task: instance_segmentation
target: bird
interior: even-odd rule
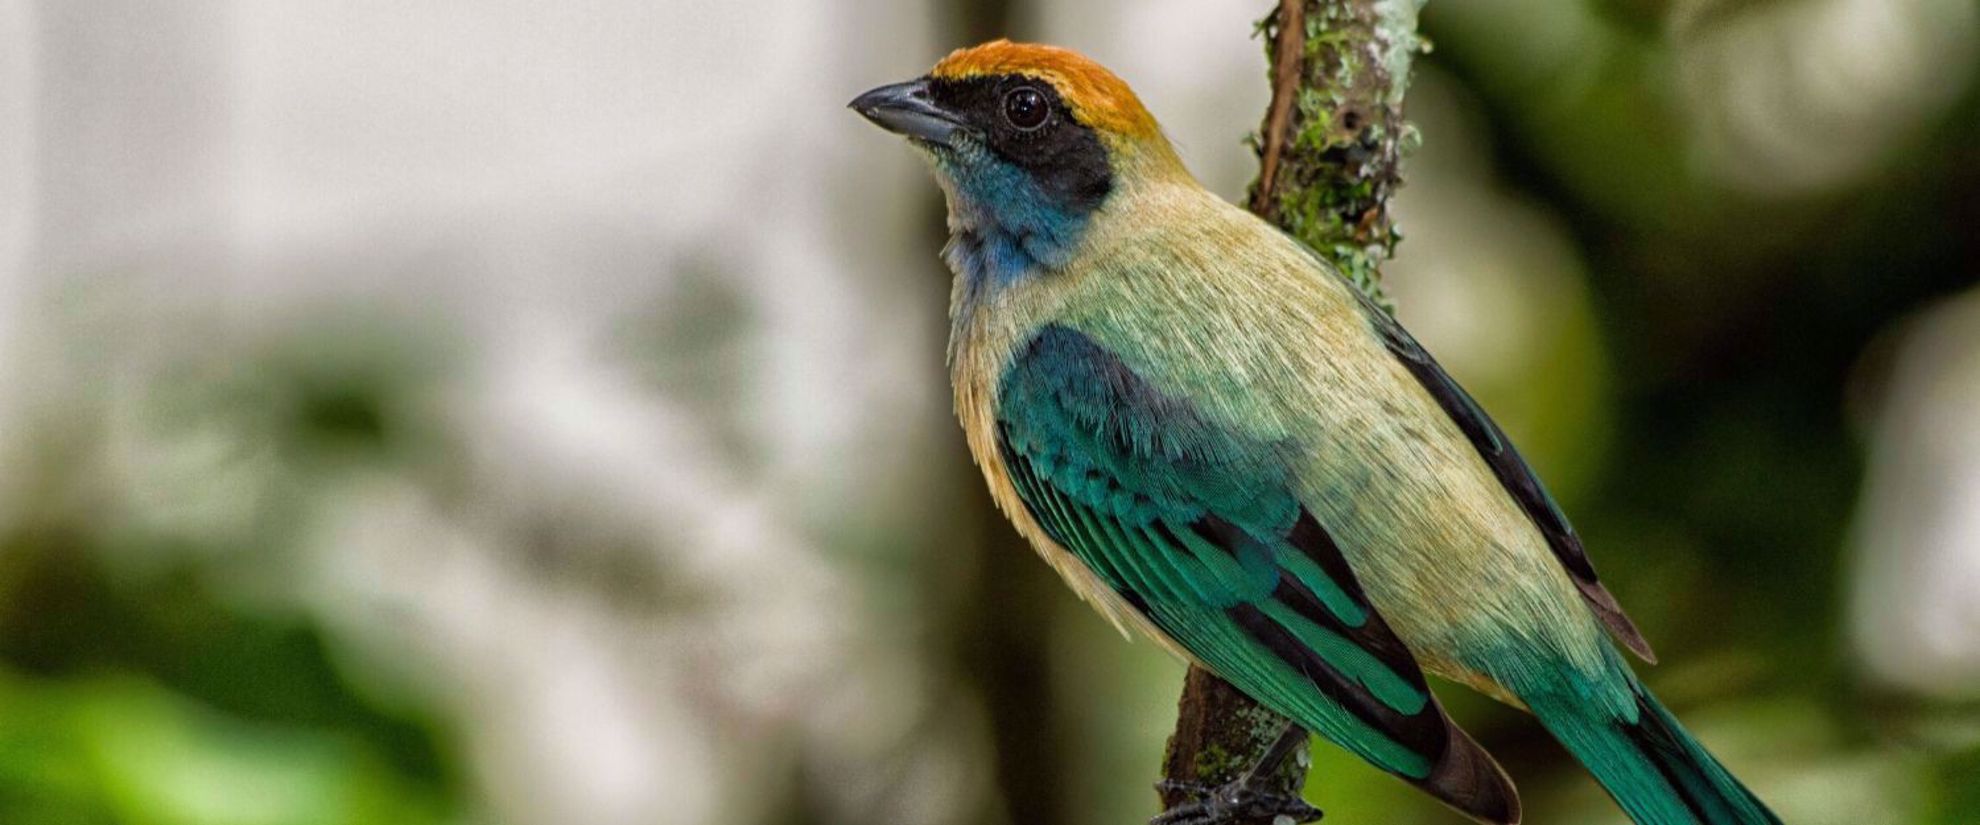
[[[1579,535],[1503,431],[1403,326],[1304,244],[1201,186],[1127,82],[1072,49],[999,40],[951,52],[924,75],[861,93],[849,107],[924,155],[947,202],[950,336],[946,355],[960,427],[997,506],[1071,588],[1124,632],[1138,632],[1293,722],[1297,736],[1312,732],[1482,823],[1519,823],[1522,809],[1515,786],[1493,757],[1451,719],[1425,681],[1427,671],[1530,712],[1595,778],[1634,822],[1655,825],[1778,823],[1777,817],[1689,733],[1636,676],[1617,645],[1654,664],[1653,650],[1596,574]],[[1231,814],[1201,803],[1157,822],[1218,822]],[[1219,789],[1254,802],[1262,789]]]

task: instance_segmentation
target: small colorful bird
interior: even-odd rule
[[[1651,649],[1597,577],[1575,531],[1500,429],[1403,328],[1300,243],[1204,189],[1186,170],[1151,114],[1119,77],[1071,50],[999,41],[951,53],[926,76],[861,94],[850,107],[924,152],[948,201],[952,282],[950,359],[956,411],[996,502],[1071,587],[1124,630],[1132,626],[1288,718],[1484,823],[1519,822],[1517,791],[1497,763],[1448,717],[1424,681],[1427,670],[1533,712],[1638,823],[1778,823],[1773,814],[1693,739],[1637,679],[1609,637],[1651,662]],[[1201,803],[1158,822],[1217,822],[1232,806]],[[1206,798],[1258,804],[1258,789],[1231,786]]]

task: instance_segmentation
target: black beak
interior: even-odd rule
[[[925,78],[880,87],[867,92],[852,100],[849,107],[882,128],[895,133],[940,145],[949,145],[953,135],[965,128],[956,117],[933,102],[929,93],[928,83]]]

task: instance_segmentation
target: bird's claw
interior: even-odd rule
[[[1218,787],[1208,787],[1200,784],[1165,780],[1157,784],[1157,790],[1165,795],[1181,793],[1193,798],[1167,810],[1150,821],[1150,825],[1234,825],[1241,822],[1268,819],[1274,822],[1308,823],[1320,820],[1324,813],[1297,796],[1274,791],[1255,783],[1241,780]]]

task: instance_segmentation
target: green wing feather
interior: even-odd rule
[[[1515,821],[1518,799],[1491,759],[1451,723],[1429,690],[1414,658],[1367,600],[1332,538],[1290,490],[1294,445],[1264,441],[1206,420],[1188,400],[1166,395],[1085,334],[1063,325],[1048,325],[1021,347],[999,383],[999,449],[1021,500],[1042,528],[1155,625],[1225,679],[1266,705],[1381,767],[1488,821]]]

